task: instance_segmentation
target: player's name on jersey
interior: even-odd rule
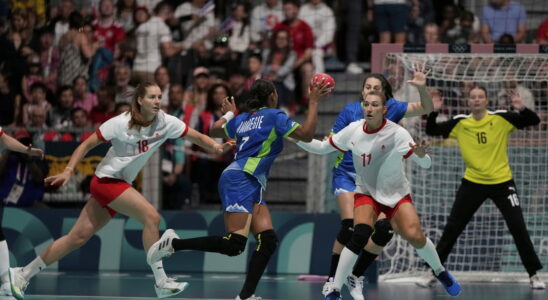
[[[237,129],[237,133],[239,134],[255,129],[261,128],[264,116],[258,116],[250,119],[240,124]]]

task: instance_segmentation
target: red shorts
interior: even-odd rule
[[[357,193],[354,196],[354,208],[364,205],[369,205],[373,206],[376,214],[379,215],[381,211],[387,216],[387,219],[391,219],[397,211],[400,205],[407,202],[412,204],[412,199],[409,194],[405,196],[392,208],[379,203],[374,199],[371,196]]]
[[[128,183],[123,180],[105,177],[106,178],[99,178],[94,175],[91,181],[90,186],[90,192],[92,196],[102,207],[107,209],[109,213],[112,217],[117,213],[107,205],[114,200],[127,189],[131,187]]]

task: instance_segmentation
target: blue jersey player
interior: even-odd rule
[[[262,198],[262,192],[266,187],[268,174],[273,162],[283,149],[283,138],[288,137],[301,141],[311,141],[315,132],[317,116],[317,107],[319,99],[328,93],[328,87],[321,88],[323,81],[315,84],[309,90],[309,111],[302,126],[292,120],[281,110],[277,109],[278,95],[272,82],[258,78],[252,86],[249,99],[246,104],[248,111],[233,118],[236,107],[234,102],[227,99],[223,102],[223,111],[229,110],[222,118],[213,125],[210,134],[216,137],[228,137],[235,140],[237,149],[234,161],[223,172],[218,183],[225,219],[225,227],[227,232],[226,236],[213,236],[188,239],[174,239],[166,240],[165,247],[160,247],[156,259],[180,250],[197,250],[221,253],[230,256],[236,256],[244,251],[250,230],[254,234],[259,246],[254,250],[250,260],[244,285],[236,299],[261,299],[253,294],[272,254],[276,249],[278,241],[273,227],[269,210]]]
[[[353,230],[353,219],[355,179],[355,171],[352,160],[352,154],[348,152],[339,156],[333,170],[332,187],[340,208],[341,218],[341,228],[334,242],[328,280],[322,289],[326,292],[334,277],[342,249],[350,240]],[[404,117],[418,116],[430,113],[433,109],[433,104],[430,96],[426,88],[426,80],[428,73],[425,69],[425,65],[414,64],[413,69],[413,79],[407,82],[417,87],[420,97],[420,102],[412,103],[399,101],[393,98],[391,85],[383,75],[374,73],[365,76],[362,91],[362,97],[373,91],[384,93],[387,99],[386,105],[387,109],[386,118],[397,123]],[[368,265],[382,252],[382,248],[392,239],[392,228],[389,221],[383,218],[375,223],[375,231],[357,262],[351,274],[346,281],[354,300],[363,300],[363,275]],[[337,117],[332,130],[333,135],[355,121],[363,119],[361,100],[347,104]]]

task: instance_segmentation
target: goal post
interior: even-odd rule
[[[490,100],[489,110],[512,108],[507,95],[507,90],[518,90],[527,106],[534,110],[541,118],[541,125],[513,132],[509,140],[508,155],[513,175],[518,191],[519,201],[535,250],[544,266],[548,266],[548,136],[546,121],[548,113],[548,56],[540,45],[516,45],[514,53],[493,53],[498,51],[511,52],[512,48],[501,50],[492,45],[472,45],[466,49],[471,53],[450,53],[450,45],[436,45],[426,46],[421,53],[405,53],[403,45],[373,45],[372,71],[384,74],[392,85],[396,99],[410,102],[419,101],[416,89],[405,83],[412,78],[411,68],[414,62],[425,63],[431,71],[428,82],[429,90],[444,101],[439,119],[447,119],[458,114],[469,113],[466,100],[467,92],[474,83],[485,86]],[[448,270],[457,273],[461,281],[527,281],[527,274],[522,264],[513,240],[497,207],[488,199],[479,209],[458,239],[446,263]],[[432,168],[425,170],[409,164],[407,170],[408,178],[412,184],[413,200],[421,219],[421,224],[426,234],[434,243],[438,242],[455,198],[455,194],[464,173],[464,165],[456,141],[429,137],[425,133],[425,117],[403,119],[402,125],[415,136],[429,140],[432,145]],[[396,236],[384,250],[379,267],[380,281],[412,281],[427,270],[425,264],[407,242]],[[548,274],[542,269],[540,275],[545,279]]]

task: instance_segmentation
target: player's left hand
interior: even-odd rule
[[[426,84],[426,80],[427,76],[431,73],[431,69],[427,70],[426,67],[426,60],[421,66],[419,62],[415,62],[413,65],[413,70],[412,68],[413,74],[413,79],[407,81],[408,83],[418,87],[421,86],[425,86]]]
[[[28,156],[33,156],[40,157],[40,159],[42,159],[44,158],[44,154],[43,150],[42,150],[38,148],[32,148],[32,144],[29,144],[29,145],[26,152],[27,152],[26,154],[30,155]]]
[[[221,112],[224,114],[228,112],[228,111],[232,111],[235,115],[237,111],[237,107],[235,103],[234,97],[225,97],[223,100],[223,102],[221,108]]]
[[[508,90],[507,94],[511,101],[511,104],[513,108],[519,111],[522,111],[525,107],[525,105],[524,105],[521,97],[517,91],[512,90]]]
[[[223,153],[228,151],[233,148],[236,144],[237,143],[233,140],[231,140],[222,144],[215,144],[214,147],[215,152],[219,153]]]
[[[417,144],[409,143],[409,145],[413,150],[415,154],[421,158],[426,156],[426,155],[430,153],[429,149],[430,144],[428,143],[424,140],[418,140]]]

